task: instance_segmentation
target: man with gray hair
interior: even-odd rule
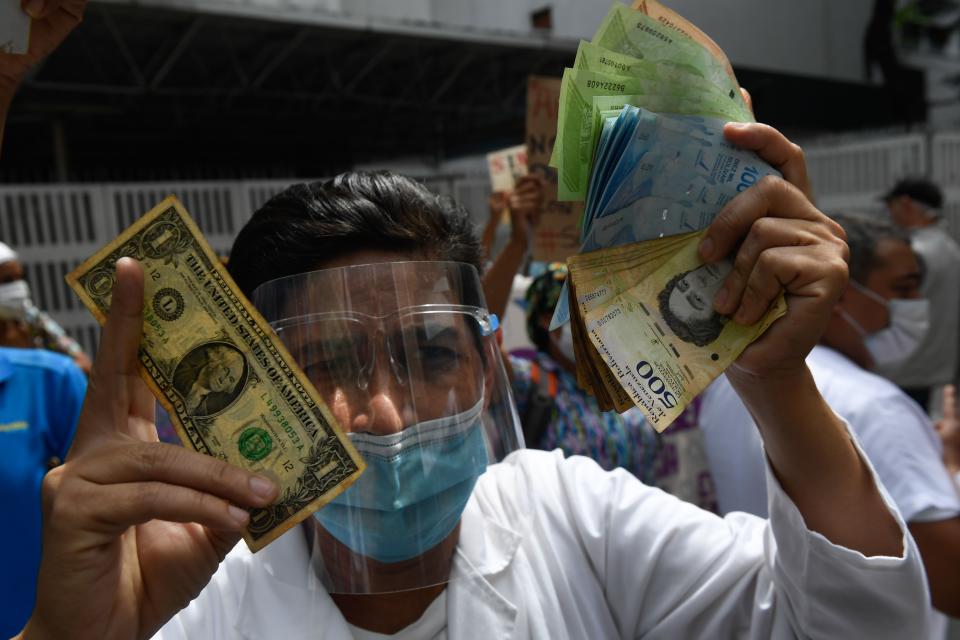
[[[923,557],[934,607],[943,612],[960,617],[960,512],[960,496],[942,460],[943,447],[930,420],[918,404],[890,382],[870,372],[875,365],[901,355],[923,340],[928,302],[919,296],[921,272],[906,232],[888,223],[851,216],[834,216],[848,237],[850,277],[848,287],[836,304],[832,317],[819,343],[806,359],[818,388],[832,409],[848,421],[860,444],[908,524]],[[721,514],[742,511],[767,516],[767,497],[763,473],[765,454],[749,413],[724,376],[711,385],[703,394],[700,421]],[[944,638],[946,617],[938,615],[931,625],[935,632],[929,638]]]
[[[931,391],[943,385],[953,382],[957,373],[958,340],[960,309],[960,248],[950,235],[940,217],[944,197],[939,187],[931,181],[921,178],[907,178],[900,181],[883,197],[894,223],[910,234],[912,248],[920,261],[924,274],[920,294],[930,301],[930,326],[926,336],[910,357],[903,360],[877,364],[875,371],[896,383],[923,406],[928,409]]]

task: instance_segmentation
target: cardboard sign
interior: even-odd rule
[[[493,192],[506,192],[511,191],[515,188],[517,180],[528,173],[527,153],[525,144],[516,146],[487,154],[487,159],[491,182]]]
[[[565,262],[567,257],[577,253],[580,246],[580,234],[578,225],[583,209],[583,202],[557,202],[557,170],[547,166],[556,138],[561,78],[529,76],[527,88],[526,140],[528,168],[530,174],[539,174],[545,178],[544,211],[533,239],[532,260],[551,262],[556,261]]]

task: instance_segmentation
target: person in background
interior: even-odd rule
[[[918,544],[926,567],[934,607],[955,617],[960,613],[960,497],[942,461],[944,450],[929,418],[920,406],[892,383],[868,371],[878,360],[885,360],[889,350],[900,350],[895,334],[900,323],[915,322],[925,316],[926,302],[920,296],[921,271],[906,233],[891,224],[849,216],[835,217],[845,230],[850,251],[850,280],[821,339],[806,360],[817,386],[830,406],[848,422],[883,483],[898,506]],[[704,392],[700,422],[706,439],[707,455],[717,486],[720,512],[743,511],[765,516],[767,499],[763,476],[764,452],[749,413],[723,376]],[[933,637],[942,637],[945,618],[939,616]]]
[[[508,193],[496,192],[489,197],[489,218],[481,237],[481,247],[486,259],[483,277],[484,292],[490,311],[504,322],[514,278],[522,268],[528,256],[533,232],[539,223],[544,203],[544,191],[542,179],[538,176],[530,175],[519,179],[514,190]],[[509,213],[510,227],[510,236],[503,248],[495,256],[491,255],[495,247],[496,232],[502,220],[505,209]]]
[[[716,511],[715,496],[697,423],[698,402],[692,403],[665,433],[659,435],[636,407],[622,413],[600,410],[595,398],[578,385],[573,344],[569,323],[554,331],[549,331],[549,324],[567,274],[566,265],[552,262],[543,274],[534,279],[526,294],[526,323],[530,340],[538,347],[534,360],[508,356],[514,394],[527,446],[546,450],[561,449],[565,455],[581,455],[594,459],[605,469],[624,468],[647,484],[659,487],[680,498],[711,511]]]
[[[24,279],[24,272],[17,253],[5,243],[0,242],[0,346],[24,348],[42,348],[61,353],[71,358],[85,373],[89,373],[92,362],[77,342],[67,335],[61,326],[44,312],[38,309],[33,302],[29,285]]]
[[[947,385],[944,390],[941,418],[936,423],[936,428],[943,444],[944,458],[944,463],[948,470],[954,477],[956,485],[960,489],[960,417],[958,417],[956,391],[955,385]]]
[[[0,503],[3,509],[4,526],[0,527],[0,547],[6,550],[0,582],[0,638],[9,638],[21,629],[33,609],[38,569],[40,564],[42,523],[41,508],[41,483],[46,473],[64,460],[70,447],[86,390],[86,377],[68,357],[40,349],[24,349],[0,347]]]
[[[960,248],[950,235],[941,219],[940,210],[943,205],[943,196],[939,186],[924,178],[907,178],[897,183],[883,198],[894,223],[909,233],[912,247],[922,265],[923,279],[920,294],[930,301],[930,326],[924,339],[910,357],[876,364],[874,370],[898,385],[926,409],[930,408],[931,392],[955,380],[957,375],[960,318]]]

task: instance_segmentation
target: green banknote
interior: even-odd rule
[[[257,551],[328,502],[350,485],[364,469],[364,462],[342,432],[327,407],[262,316],[244,298],[180,203],[172,195],[124,231],[120,236],[68,275],[66,280],[101,324],[109,311],[117,261],[122,257],[137,258],[145,272],[143,333],[138,357],[141,376],[168,412],[183,443],[200,452],[271,478],[281,491],[275,504],[253,510],[244,537],[251,550]]]
[[[687,79],[620,76],[579,69],[566,69],[563,75],[559,108],[557,140],[551,162],[558,170],[558,200],[585,200],[595,148],[602,122],[599,111],[620,108],[625,104],[643,107],[652,112],[680,115],[701,115],[741,121],[752,120],[744,113],[738,112],[733,104],[700,83],[689,83]],[[607,97],[612,100],[594,109],[594,98]]]
[[[620,4],[614,4],[592,39],[592,43],[612,51],[651,61],[665,61],[691,69],[715,86],[731,100],[743,102],[739,87],[726,56],[714,44],[715,50],[709,49],[673,24],[666,24],[654,17]]]
[[[705,81],[702,75],[697,69],[669,61],[652,61],[616,52],[582,39],[579,44],[573,68],[615,75],[649,78],[663,82],[669,82],[686,85],[693,91],[711,93],[716,98],[723,98],[724,102],[732,104],[738,102],[732,100],[717,87]],[[742,109],[733,111],[742,114]]]
[[[673,244],[670,251],[659,254],[657,259],[619,276],[618,289],[631,282],[635,283],[614,297],[607,297],[582,314],[584,329],[597,353],[624,391],[658,431],[665,429],[702,390],[723,371],[787,309],[782,295],[760,321],[750,326],[743,326],[713,311],[712,300],[732,267],[729,262],[704,264],[698,259],[697,249],[702,232],[685,236],[681,244]],[[676,237],[638,244],[656,252],[658,243],[677,243]],[[581,300],[592,292],[577,288],[577,296]],[[603,278],[587,270],[584,279]],[[588,254],[601,261],[602,251]]]

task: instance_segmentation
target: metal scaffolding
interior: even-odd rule
[[[507,34],[314,13],[284,14],[240,5],[219,13],[96,2],[90,6],[84,23],[23,87],[15,103],[0,176],[16,179],[17,168],[47,166],[71,179],[149,178],[165,170],[181,173],[154,177],[234,177],[220,174],[319,175],[383,157],[414,156],[436,159],[519,140],[523,132],[526,77],[531,74],[559,74],[573,59],[577,43],[540,34]]]

